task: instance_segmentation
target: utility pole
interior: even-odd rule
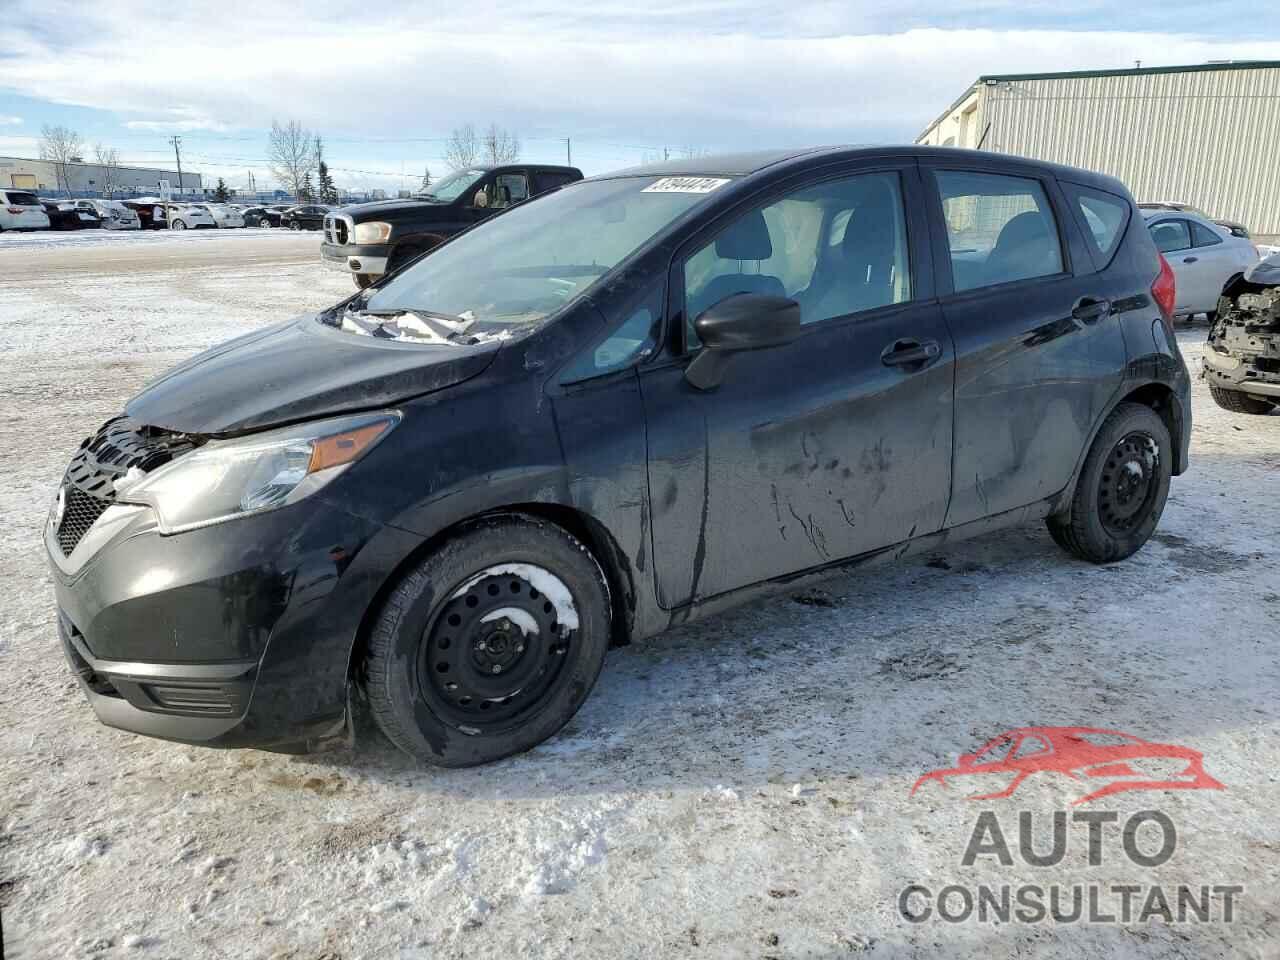
[[[566,164],[572,166],[571,151],[571,138],[565,137],[566,151]]]
[[[175,152],[175,158],[177,166],[178,182],[178,190],[180,195],[183,185],[180,157],[181,136],[176,135],[168,141],[174,146]]]

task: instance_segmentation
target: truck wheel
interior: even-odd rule
[[[354,274],[353,278],[356,286],[360,289],[367,289],[374,281],[374,277],[368,274]]]
[[[1045,521],[1055,542],[1073,555],[1095,563],[1108,563],[1128,558],[1146,543],[1161,517],[1169,491],[1172,462],[1172,442],[1166,425],[1156,412],[1145,405],[1127,402],[1119,404],[1104,422],[1087,455],[1068,510]]]
[[[1257,415],[1269,414],[1276,406],[1276,402],[1266,398],[1256,397],[1242,391],[1230,390],[1210,383],[1209,387],[1212,398],[1218,406],[1232,412]]]
[[[497,760],[529,749],[554,734],[577,712],[600,672],[610,640],[611,611],[608,584],[597,561],[580,541],[556,525],[523,515],[507,515],[480,520],[430,554],[400,582],[385,603],[371,632],[363,682],[375,720],[389,739],[407,753],[428,764],[459,768]]]

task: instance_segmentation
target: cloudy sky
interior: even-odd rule
[[[442,3],[353,0],[254,0],[252,4],[207,0],[0,0],[5,41],[0,47],[0,154],[34,156],[42,124],[68,124],[92,143],[115,145],[125,161],[147,164],[172,162],[171,135],[182,134],[184,166],[240,186],[254,170],[260,186],[267,184],[266,133],[273,119],[295,119],[322,134],[339,183],[356,188],[414,186],[425,164],[442,173],[444,141],[456,125],[498,123],[519,135],[530,160],[562,160],[570,137],[574,162],[589,174],[649,159],[665,150],[715,152],[756,146],[908,142],[980,74],[1184,64],[1223,59],[1280,59],[1280,17],[1260,17],[1264,4],[1215,0],[1054,0],[899,0],[895,4],[820,0],[653,0],[649,2],[534,0],[513,4],[466,0]]]

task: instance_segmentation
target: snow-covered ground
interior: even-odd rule
[[[28,247],[60,248],[65,247],[71,248],[109,244],[157,244],[203,242],[225,243],[240,238],[291,232],[270,228],[245,227],[229,230],[207,229],[194,229],[183,231],[153,230],[110,230],[100,229],[73,231],[55,231],[7,232],[0,236],[0,257],[8,250],[16,250]]]
[[[211,343],[346,295],[351,281],[322,271],[309,240],[273,238],[280,256],[245,262],[235,233],[141,239],[157,256],[132,258],[126,275],[102,271],[91,251],[0,248],[0,358],[4,375],[0,476],[0,899],[7,957],[316,958],[561,957],[1280,957],[1280,510],[1280,416],[1242,417],[1216,409],[1197,380],[1192,472],[1177,480],[1157,539],[1130,561],[1102,569],[1068,559],[1038,526],[977,540],[915,563],[874,568],[612,652],[595,693],[568,729],[543,747],[501,764],[465,771],[422,770],[367,730],[360,750],[296,758],[253,751],[216,752],[129,736],[98,725],[60,657],[40,531],[57,480],[74,446],[154,374]],[[1139,867],[1124,858],[1117,825],[1108,826],[1102,866],[1088,865],[1085,824],[1071,824],[1067,855],[1059,867],[1029,867],[1017,853],[1017,811],[1034,812],[1038,851],[1049,849],[1049,816],[1080,794],[1068,780],[1029,781],[1012,799],[981,802],[910,790],[916,778],[1008,729],[1028,725],[1098,725],[1196,749],[1225,789],[1125,793],[1078,809],[1163,811],[1179,831],[1176,853],[1160,867]],[[898,914],[898,893],[913,882],[937,891],[948,884],[1162,884],[1244,884],[1232,922],[1192,923],[909,923]],[[960,862],[981,809],[994,810],[1013,850],[1013,864]],[[1197,365],[1203,328],[1180,336],[1189,364]]]

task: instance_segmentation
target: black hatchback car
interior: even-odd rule
[[[1190,426],[1189,377],[1172,332],[1173,281],[1124,186],[1099,174],[994,155],[932,148],[836,149],[713,158],[642,168],[574,183],[504,212],[451,239],[410,267],[326,311],[268,327],[201,354],[150,385],[80,447],[67,470],[46,528],[63,646],[99,719],[115,727],[199,744],[292,747],[347,732],[353,702],[365,702],[388,738],[424,762],[478,764],[529,748],[556,732],[584,702],[610,646],[862,563],[905,556],[1008,525],[1042,519],[1066,551],[1096,563],[1122,559],[1142,547],[1161,517],[1172,476],[1186,470]]]
[[[322,230],[324,218],[330,208],[320,205],[304,204],[290,207],[281,212],[280,216],[275,225],[281,227],[296,230]]]

